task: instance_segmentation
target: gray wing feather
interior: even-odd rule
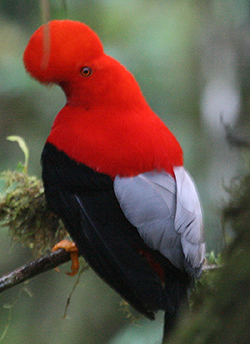
[[[147,245],[151,248],[158,251],[171,261],[173,265],[182,270],[187,270],[190,274],[195,274],[195,269],[200,267],[203,260],[204,248],[202,229],[201,225],[202,221],[201,211],[197,194],[193,182],[182,166],[174,169],[175,178],[165,172],[149,172],[141,174],[135,177],[127,178],[117,176],[114,181],[114,188],[116,196],[125,215],[130,222],[137,228],[139,233]]]
[[[175,167],[174,172],[176,180],[177,189],[176,198],[176,204],[175,227],[176,231],[181,234],[181,241],[185,259],[184,265],[186,270],[188,271],[193,268],[195,269],[199,268],[204,260],[205,254],[204,232],[203,228],[202,211],[197,191],[194,182],[186,170],[182,167]]]

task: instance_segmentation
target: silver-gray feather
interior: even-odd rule
[[[199,275],[204,257],[205,253],[205,249],[202,220],[202,214],[199,200],[194,183],[187,172],[183,167],[176,167],[174,170],[175,178],[165,172],[146,172],[135,177],[127,178],[117,176],[114,181],[114,188],[116,196],[127,219],[137,228],[139,233],[147,245],[151,248],[158,251],[168,259],[175,266],[181,270],[185,270],[190,274],[195,276]]]

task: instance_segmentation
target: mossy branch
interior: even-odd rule
[[[68,234],[59,218],[48,209],[45,199],[43,184],[41,180],[33,176],[28,176],[28,166],[29,150],[24,140],[18,136],[10,136],[6,139],[10,141],[17,142],[24,155],[24,163],[19,163],[16,171],[5,171],[0,174],[0,227],[7,227],[13,240],[29,248],[37,259],[20,268],[19,268],[0,278],[0,292],[1,292],[27,280],[39,274],[54,268],[70,260],[70,254],[62,249],[56,251],[48,254],[54,245],[63,239],[68,236]]]
[[[60,219],[48,209],[45,199],[42,181],[37,178],[18,171],[5,171],[0,176],[0,222],[1,226],[8,227],[10,234],[14,241],[19,242],[23,245],[30,248],[34,255],[38,257],[47,253],[59,241],[63,239],[68,235]]]

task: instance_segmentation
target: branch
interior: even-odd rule
[[[23,266],[0,278],[0,293],[21,283],[40,274],[53,269],[62,264],[70,260],[70,254],[63,249],[58,249],[58,250],[31,262]]]
[[[63,249],[59,249],[54,252],[52,252],[48,255],[35,260],[23,266],[0,278],[0,293],[17,285],[40,274],[53,269],[60,265],[70,261],[70,254]],[[203,271],[212,270],[219,268],[221,266],[213,265],[203,265]]]

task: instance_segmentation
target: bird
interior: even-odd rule
[[[192,178],[183,166],[183,151],[176,138],[160,118],[156,115],[148,104],[134,76],[119,62],[104,52],[104,48],[98,35],[88,26],[80,21],[68,20],[53,20],[39,27],[32,35],[25,49],[23,57],[25,69],[31,76],[44,85],[58,84],[66,95],[66,103],[56,117],[42,152],[42,175],[48,207],[61,218],[77,249],[97,274],[136,310],[150,319],[154,319],[157,311],[161,310],[165,311],[164,330],[164,337],[168,336],[173,329],[179,316],[181,305],[188,301],[189,290],[195,278],[200,276],[205,254],[204,232],[201,206],[196,186]]]

